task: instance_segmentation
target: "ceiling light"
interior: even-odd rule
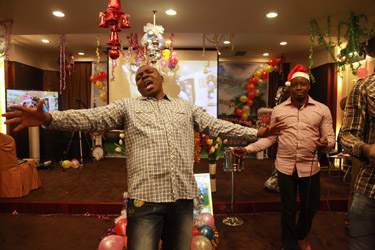
[[[266,17],[269,18],[274,18],[278,16],[279,15],[275,12],[271,12],[267,14]]]
[[[263,53],[263,56],[269,56],[269,53]]]
[[[78,55],[82,55],[82,56],[86,54],[82,52],[78,52]]]
[[[166,10],[165,13],[168,15],[176,15],[177,12],[175,10],[169,9],[170,10]]]
[[[167,40],[166,43],[167,44],[171,44],[173,42],[171,40]]]
[[[223,41],[224,44],[228,44],[232,43],[228,40]]]
[[[46,39],[42,39],[42,42],[45,43],[50,43],[50,41]]]
[[[64,17],[65,15],[63,12],[59,11],[55,11],[54,10],[53,15],[59,17]]]
[[[280,45],[285,46],[283,45],[287,45],[287,42],[283,41],[284,42],[280,42]]]

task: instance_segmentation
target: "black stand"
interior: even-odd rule
[[[80,156],[80,168],[84,167],[83,166],[83,159],[82,142],[82,131],[78,131],[79,138]],[[68,146],[64,153],[64,158],[66,158],[66,156],[68,153],[74,136],[76,131],[73,131],[70,138]],[[82,103],[80,98],[77,98],[76,101],[87,109],[88,107],[83,103]],[[85,134],[85,138],[89,149],[91,149],[91,147],[89,141],[88,141],[86,133],[83,134]]]

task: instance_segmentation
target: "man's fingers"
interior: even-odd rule
[[[21,118],[17,117],[18,118],[13,118],[5,121],[4,123],[7,124],[21,123]]]
[[[40,100],[37,105],[37,111],[42,112],[43,112],[43,107],[44,101],[42,100]]]

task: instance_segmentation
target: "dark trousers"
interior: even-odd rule
[[[280,190],[281,204],[281,228],[282,248],[286,250],[294,250],[299,249],[298,240],[302,240],[306,237],[310,230],[313,218],[315,213],[319,207],[320,201],[320,172],[310,177],[299,178],[296,170],[293,175],[286,175],[278,171],[278,181]],[[299,191],[299,195],[301,202],[300,211],[297,223],[296,225],[297,197],[297,191]]]
[[[128,239],[127,244],[129,250],[156,250],[158,249],[160,238],[162,241],[162,250],[189,250],[192,237],[193,213],[193,200],[177,200],[176,202],[162,203],[142,202],[130,199],[127,208],[127,218],[128,222],[126,230]]]

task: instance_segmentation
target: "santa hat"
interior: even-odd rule
[[[310,79],[309,72],[302,66],[304,65],[299,64],[295,66],[288,75],[288,80],[285,84],[286,86],[290,86],[290,84],[291,80],[297,77],[302,77],[310,81]]]

